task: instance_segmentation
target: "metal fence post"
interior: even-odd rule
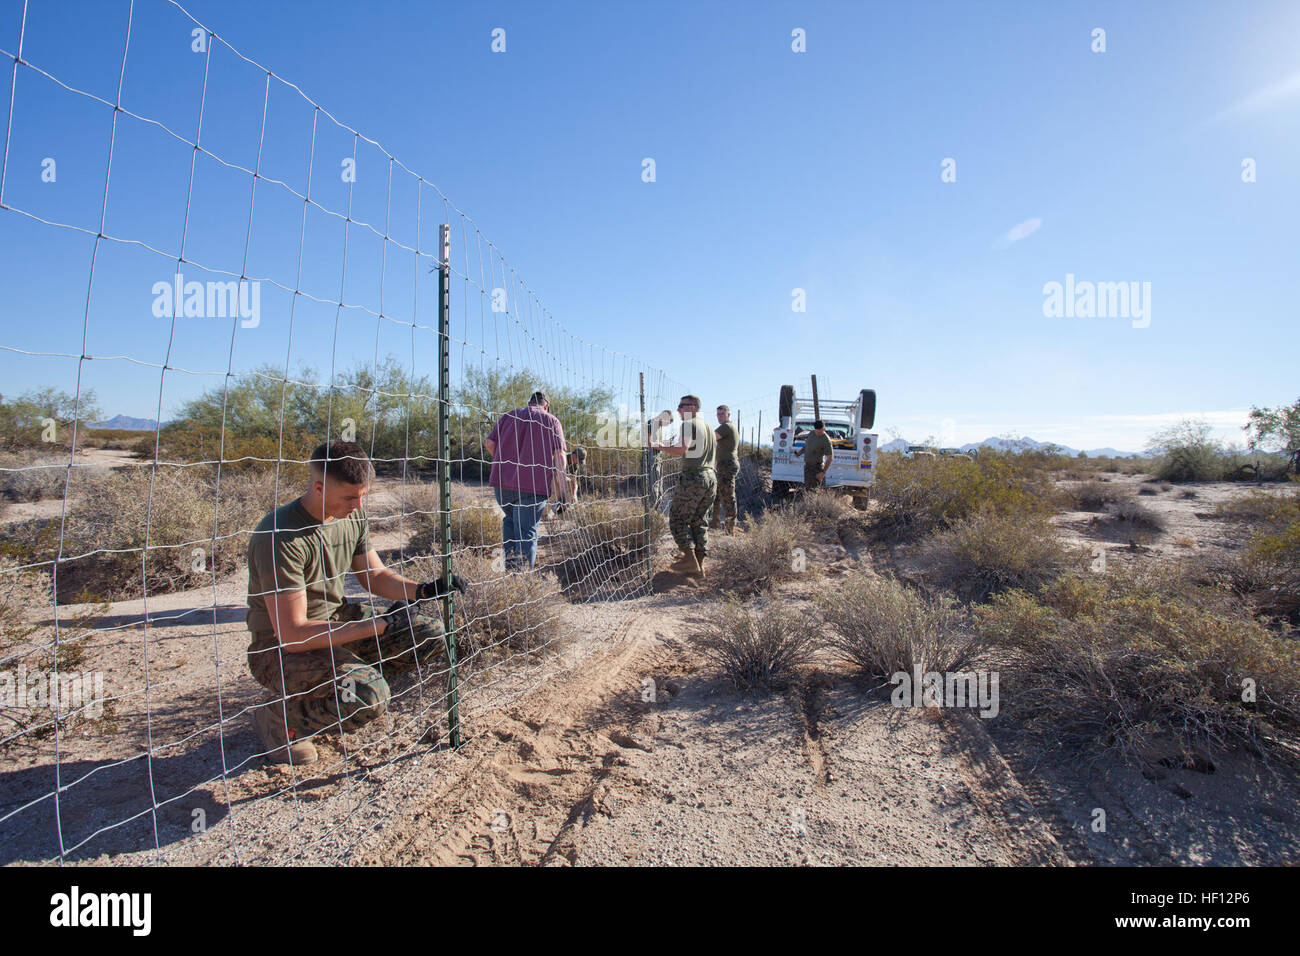
[[[640,372],[639,377],[640,431],[643,437],[642,444],[642,467],[643,481],[642,485],[643,507],[643,533],[645,541],[647,582],[651,582],[653,578],[653,568],[650,513],[651,504],[652,482],[651,466],[652,456],[649,446],[646,414],[644,372]]]
[[[449,303],[450,255],[449,224],[441,224],[439,235],[439,284],[438,291],[439,337],[439,443],[438,460],[443,591],[443,622],[448,660],[448,718],[450,746],[455,750],[461,746],[458,693],[457,644],[454,623],[454,589],[452,585],[452,553],[450,503],[450,450],[449,417],[450,392]]]

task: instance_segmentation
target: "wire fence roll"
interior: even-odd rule
[[[94,57],[51,43],[59,13],[46,4],[26,3],[15,35],[0,34],[0,52],[12,64],[0,176],[0,242],[29,252],[40,268],[3,267],[11,315],[0,342],[0,380],[38,383],[0,404],[0,863],[79,862],[221,864],[340,861],[439,777],[460,747],[488,734],[501,709],[621,633],[632,613],[627,600],[648,594],[676,470],[644,447],[649,419],[689,390],[636,358],[575,336],[556,320],[477,225],[425,178],[272,71],[249,59],[171,0],[132,0],[100,7]],[[249,598],[341,590],[345,603],[331,605],[327,634],[386,613],[391,600],[365,588],[380,579],[310,553],[300,580],[275,564],[273,587],[257,591],[249,554],[264,520],[274,528],[314,486],[311,453],[323,441],[358,443],[374,469],[360,508],[366,543],[386,569],[412,582],[442,582],[446,597],[417,604],[407,622],[408,648],[373,635],[308,655],[259,640]],[[493,429],[540,390],[581,462],[565,457],[542,503],[534,565],[502,521],[521,507],[491,485]],[[295,745],[315,746],[316,762],[276,763],[275,723]],[[153,416],[102,427],[100,398]],[[67,134],[84,149],[43,158]],[[305,731],[290,715],[324,714]],[[506,465],[534,466],[536,447]]]

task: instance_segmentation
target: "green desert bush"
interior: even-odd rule
[[[1081,511],[1104,511],[1107,505],[1127,501],[1133,493],[1126,487],[1095,480],[1088,480],[1073,488],[1074,506]]]
[[[580,498],[577,503],[567,508],[563,515],[566,523],[571,521],[583,543],[589,545],[607,545],[626,551],[644,550],[645,537],[645,511],[642,498]],[[657,510],[651,509],[649,513],[650,541],[654,542],[667,529],[667,518]]]
[[[565,602],[558,580],[553,574],[541,571],[512,573],[505,570],[500,556],[466,550],[453,556],[453,571],[467,582],[466,594],[454,597],[456,620],[461,628],[458,639],[461,659],[470,667],[481,667],[517,654],[541,655],[556,649],[563,632],[561,616]],[[410,560],[408,575],[423,580],[433,579],[441,574],[439,559],[426,556]]]
[[[895,455],[883,456],[872,492],[875,517],[872,530],[882,538],[897,540],[920,537],[936,529],[946,528],[979,510],[1008,514],[1039,515],[1050,513],[1064,503],[1064,495],[1056,489],[1048,465],[1034,457],[989,453],[974,460],[945,457],[919,457],[909,460]]]
[[[783,685],[799,666],[808,663],[817,646],[818,628],[806,610],[775,602],[759,602],[749,605],[732,596],[711,609],[702,628],[691,636],[692,645],[719,668],[735,686],[742,690],[765,690]]]
[[[398,499],[397,514],[386,518],[385,525],[391,525],[396,516],[409,532],[407,551],[413,554],[441,554],[441,522],[439,489],[435,483],[412,482],[401,486],[394,493]],[[471,548],[492,550],[501,547],[503,540],[502,516],[497,507],[461,495],[457,487],[453,486],[449,516],[453,549]]]
[[[1260,749],[1277,746],[1271,735],[1275,729],[1300,730],[1300,647],[1254,620],[1246,610],[1210,589],[1189,588],[1185,579],[1171,573],[1123,569],[1104,574],[1067,572],[1033,592],[1013,589],[974,609],[981,634],[1002,658],[1003,711],[1025,727],[1056,741],[1113,749],[1136,761],[1191,759],[1198,752],[1247,744]]]
[[[980,656],[980,638],[971,630],[968,613],[944,594],[929,595],[908,587],[892,577],[878,577],[866,571],[856,571],[835,588],[821,591],[815,600],[828,626],[825,639],[826,646],[870,675],[886,678],[897,672],[964,671]]]
[[[1157,533],[1165,531],[1166,521],[1162,516],[1141,504],[1132,500],[1120,502],[1110,507],[1109,511],[1112,521],[1133,528]]]
[[[714,536],[707,568],[708,576],[725,589],[748,593],[754,593],[780,583],[814,575],[817,569],[807,559],[801,545],[806,541],[808,530],[806,522],[787,509],[770,509],[752,521],[745,532],[730,538]]]
[[[1222,503],[1215,509],[1215,517],[1252,526],[1260,532],[1276,532],[1300,521],[1300,491],[1281,494],[1253,491],[1247,494]]]
[[[1069,567],[1082,561],[1082,553],[1062,543],[1050,521],[1041,515],[1017,515],[982,509],[956,522],[946,530],[935,534],[923,544],[921,554],[927,566],[927,576],[937,585],[952,589],[964,600],[983,601],[991,595],[1012,588],[1033,588],[1048,581]]]
[[[160,469],[155,476],[151,496],[149,467],[106,472],[87,482],[66,516],[59,552],[59,519],[38,519],[7,527],[0,542],[0,549],[24,563],[52,567],[58,558],[59,603],[74,601],[85,591],[113,600],[137,597],[146,587],[150,593],[186,590],[235,570],[244,564],[250,532],[276,504],[273,474],[250,472],[221,476],[219,492],[214,478],[183,468]],[[281,504],[298,493],[281,488]]]
[[[63,498],[68,464],[67,456],[61,459],[42,454],[39,449],[21,449],[8,452],[0,451],[0,497],[15,502],[33,502],[48,499]],[[71,486],[76,489],[83,476],[74,469]]]
[[[21,667],[29,674],[44,673],[72,674],[82,669],[86,658],[86,642],[93,632],[95,621],[109,610],[106,603],[91,603],[73,614],[61,613],[57,638],[54,626],[48,622],[54,615],[51,591],[47,577],[30,569],[22,569],[13,558],[0,557],[0,672],[11,675]],[[76,729],[79,733],[111,731],[114,719],[113,701],[101,702],[102,713],[93,716],[84,706],[62,714],[52,705],[10,706],[0,697],[0,751],[52,737],[57,729],[64,733]]]
[[[790,506],[792,514],[811,522],[836,524],[840,519],[853,514],[852,501],[846,495],[824,489],[820,489],[810,494],[804,494]]]

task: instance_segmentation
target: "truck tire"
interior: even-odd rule
[[[780,390],[779,405],[779,418],[782,419],[793,416],[793,408],[795,395],[793,386],[789,385],[783,385]]]
[[[874,390],[865,389],[860,392],[860,427],[865,430],[871,429],[874,425],[876,406],[876,394]]]

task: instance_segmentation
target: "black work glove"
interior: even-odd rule
[[[411,620],[418,612],[418,606],[413,602],[402,600],[392,602],[385,610],[373,614],[372,620],[386,622],[386,627],[382,634],[391,634],[403,628],[409,628]]]
[[[444,596],[446,592],[442,578],[421,583],[417,590],[417,600],[425,600]],[[451,577],[451,587],[463,594],[466,590],[466,582],[454,573]]]

